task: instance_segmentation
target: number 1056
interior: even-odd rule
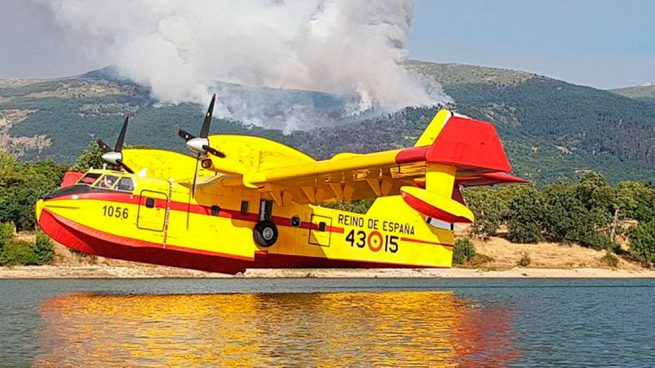
[[[103,205],[103,215],[107,217],[113,217],[117,218],[126,219],[129,217],[128,208],[117,206],[116,207],[112,206],[105,205],[104,207]]]

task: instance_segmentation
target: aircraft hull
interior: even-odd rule
[[[363,261],[335,260],[323,258],[306,257],[297,255],[286,255],[274,254],[263,251],[256,252],[253,259],[243,258],[226,254],[198,251],[191,248],[163,247],[159,244],[144,242],[135,242],[131,239],[126,239],[113,234],[95,230],[60,217],[47,210],[42,210],[38,225],[54,240],[72,249],[85,254],[136,262],[230,274],[244,273],[248,268],[398,268],[443,268],[438,266],[422,266],[371,262]]]
[[[183,203],[188,194],[183,187],[157,188],[154,182],[138,194],[97,189],[87,186],[65,187],[38,202],[36,209],[39,226],[54,240],[78,252],[110,258],[229,274],[235,274],[251,268],[446,268],[451,266],[453,237],[451,229],[438,229],[428,224],[398,196],[379,198],[368,213],[360,214],[317,206],[290,204],[275,207],[270,218],[280,233],[277,242],[269,247],[259,246],[253,239],[253,229],[260,220],[256,207],[245,213],[238,209],[241,199],[250,198],[252,203],[258,204],[259,197],[248,197],[249,193],[238,193],[228,196],[206,198],[206,203]],[[144,206],[157,190],[172,193],[168,200],[155,198],[150,209]],[[300,221],[295,227],[292,220],[295,216]]]

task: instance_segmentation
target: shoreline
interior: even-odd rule
[[[238,275],[230,275],[167,267],[141,266],[77,265],[75,266],[30,266],[0,267],[0,280],[19,279],[150,279],[173,278],[330,278],[488,278],[540,278],[551,279],[584,278],[594,279],[609,278],[655,278],[655,270],[644,269],[640,270],[611,269],[607,268],[522,268],[518,267],[500,270],[493,270],[462,268],[440,269],[253,269]]]

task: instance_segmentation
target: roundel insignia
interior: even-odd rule
[[[374,231],[369,234],[367,241],[369,249],[374,252],[378,252],[382,247],[383,243],[383,239],[381,233],[377,231]]]

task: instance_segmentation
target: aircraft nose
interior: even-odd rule
[[[35,207],[35,213],[37,222],[39,221],[41,213],[43,209],[44,205],[44,201],[43,199],[39,199],[36,204]]]

